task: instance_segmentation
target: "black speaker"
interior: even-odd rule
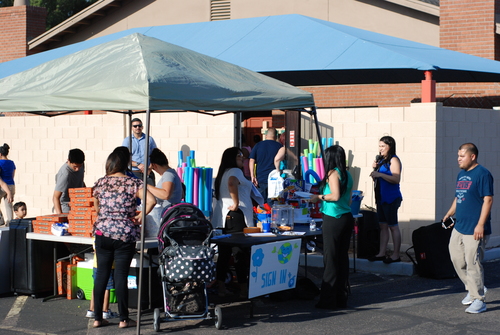
[[[367,210],[361,210],[360,212],[363,216],[357,219],[358,228],[357,245],[357,257],[366,259],[378,254],[380,246],[380,229],[379,225],[378,216],[376,212]]]
[[[450,257],[448,246],[451,235],[453,229],[446,229],[442,228],[441,221],[433,224],[416,229],[412,234],[412,240],[416,261],[409,255],[407,249],[407,254],[415,264],[417,272],[420,276],[438,279],[453,278],[457,276]]]
[[[9,257],[11,272],[11,290],[16,294],[30,295],[33,297],[37,297],[49,295],[53,292],[54,286],[54,242],[26,239],[26,233],[32,232],[32,219],[17,219],[11,221],[9,227]]]

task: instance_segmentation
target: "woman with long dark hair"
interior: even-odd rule
[[[323,251],[324,271],[319,302],[315,304],[317,308],[328,309],[334,309],[346,307],[348,290],[349,260],[348,254],[350,239],[354,225],[354,219],[351,213],[350,203],[353,180],[346,166],[346,157],[344,149],[338,144],[325,149],[325,176],[320,184],[320,195],[311,195],[311,202],[322,201],[321,208],[323,215],[322,233],[323,237]]]
[[[245,227],[250,226],[254,226],[253,218],[251,194],[252,188],[252,182],[245,178],[242,170],[243,164],[243,154],[240,148],[234,147],[225,150],[222,156],[221,161],[215,181],[215,195],[217,202],[214,208],[212,223],[215,227],[222,227],[224,234],[242,232]],[[226,247],[219,245],[219,251],[217,265],[217,275],[219,295],[223,296],[230,292],[226,291],[225,283],[226,275],[228,270],[231,254],[234,255],[235,264],[238,282],[240,286],[242,296],[246,294],[246,289],[249,264],[248,254],[244,252],[239,248]]]
[[[129,161],[127,157],[117,152],[113,152],[108,157],[106,164],[106,175],[98,180],[93,187],[94,204],[98,214],[95,224],[95,250],[97,257],[97,272],[94,281],[94,299],[95,315],[94,328],[100,327],[110,322],[103,319],[103,303],[105,291],[114,261],[115,267],[114,271],[115,287],[120,318],[119,328],[124,328],[135,326],[136,322],[129,319],[127,278],[130,270],[130,264],[136,249],[136,242],[140,236],[140,228],[142,217],[141,213],[136,213],[136,198],[143,198],[143,180],[130,177],[125,174]],[[147,197],[143,201],[143,209],[147,215],[156,203],[152,194],[147,191]]]
[[[14,179],[16,168],[14,162],[7,157],[9,153],[10,146],[4,142],[3,146],[0,146],[0,199],[4,199],[5,207],[5,218],[3,218],[5,225],[8,226],[10,222],[13,218],[13,200],[15,193],[15,186]],[[0,225],[2,224],[0,221]]]
[[[396,141],[390,136],[383,136],[379,142],[379,159],[373,163],[374,171],[369,175],[373,178],[375,185],[376,202],[380,228],[380,246],[379,253],[368,260],[371,261],[383,261],[387,264],[400,261],[401,234],[398,224],[398,210],[402,201],[402,195],[400,189],[400,185],[402,166],[400,159],[396,154]],[[389,234],[391,234],[393,243],[394,250],[391,257],[386,257],[386,251],[389,239]]]

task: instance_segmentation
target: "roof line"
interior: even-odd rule
[[[75,27],[82,25],[91,25],[90,19],[94,16],[106,16],[105,9],[111,7],[121,7],[122,0],[100,0],[77,13],[51,29],[29,41],[28,44],[28,49],[32,50],[51,41],[62,41],[62,35],[77,33]]]
[[[438,17],[440,16],[440,7],[429,3],[418,0],[384,0],[388,2],[389,2],[409,8],[422,12]]]

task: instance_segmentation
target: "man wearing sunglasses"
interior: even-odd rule
[[[147,171],[147,166],[144,166],[144,158],[145,140],[146,136],[143,132],[143,125],[142,121],[138,118],[134,118],[131,122],[131,126],[132,148],[130,148],[130,136],[124,139],[122,145],[130,149],[132,157],[132,171],[139,179],[143,180],[144,171]],[[150,135],[149,140],[149,152],[147,155],[149,162],[149,156],[154,148],[158,148],[153,138]],[[154,186],[155,184],[155,174],[151,171],[147,179],[147,184]]]

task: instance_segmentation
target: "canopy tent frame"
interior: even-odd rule
[[[149,152],[151,112],[192,112],[215,116],[238,112],[249,112],[259,110],[282,110],[315,113],[315,106],[312,94],[272,78],[214,58],[150,37],[139,34],[133,34],[76,52],[0,79],[0,113],[19,112],[50,117],[92,110],[128,114],[130,128],[132,115],[145,113],[145,152]],[[141,234],[139,265],[138,310],[137,334],[140,334],[141,307],[145,234]],[[149,157],[145,156],[143,165],[148,166]],[[147,186],[143,190],[143,199],[147,197]],[[142,210],[142,222],[145,222],[146,213]],[[147,173],[142,180],[146,186]]]

